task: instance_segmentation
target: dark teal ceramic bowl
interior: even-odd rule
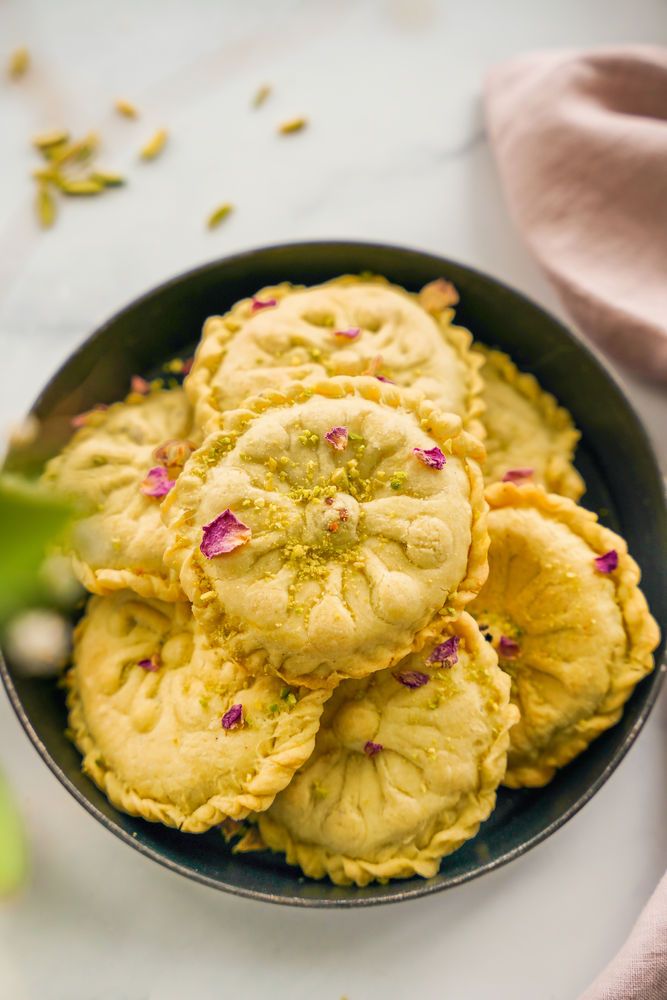
[[[560,323],[521,295],[489,277],[452,261],[404,248],[361,243],[323,242],[279,246],[247,252],[204,266],[172,280],[134,302],[101,327],[63,366],[37,400],[34,410],[47,431],[32,459],[37,462],[58,449],[70,434],[69,418],[98,402],[110,402],[123,396],[131,374],[148,372],[177,352],[187,352],[198,338],[203,320],[263,286],[285,281],[314,284],[346,272],[374,271],[412,290],[441,275],[454,282],[462,296],[456,319],[471,329],[477,339],[510,353],[521,368],[531,372],[571,411],[583,435],[576,462],[589,487],[582,503],[602,514],[602,519],[627,538],[631,552],[642,567],[644,591],[664,633],[667,623],[667,521],[661,477],[645,431],[619,385]],[[619,724],[605,734],[543,790],[499,791],[497,807],[476,838],[443,862],[439,874],[430,880],[414,879],[359,889],[306,879],[271,853],[233,856],[216,830],[200,836],[183,834],[124,815],[113,808],[80,769],[80,757],[65,736],[66,716],[63,697],[55,682],[23,678],[8,663],[1,668],[8,695],[32,743],[55,775],[94,818],[133,848],[184,876],[232,893],[269,902],[313,907],[374,905],[418,897],[457,885],[509,862],[549,836],[588,802],[613,772],[636,739],[658,695],[665,664],[637,687]]]

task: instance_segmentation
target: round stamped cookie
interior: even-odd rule
[[[452,305],[459,299],[454,287],[443,281],[432,282],[417,297],[381,278],[345,276],[311,288],[286,284],[263,289],[252,299],[241,300],[227,315],[208,319],[192,370],[185,383],[199,423],[203,424],[227,409],[234,408],[266,388],[277,388],[295,380],[311,383],[333,376],[369,374],[389,380],[435,402],[440,409],[460,415],[466,428],[479,435],[483,431],[477,419],[481,409],[480,399],[479,356],[470,351],[471,337],[467,330],[452,325]]]
[[[229,412],[192,457],[162,509],[173,539],[165,558],[179,572],[182,585],[209,637],[254,672],[267,666],[291,682],[312,686],[331,686],[344,677],[360,677],[396,662],[421,640],[443,608],[458,609],[474,597],[486,576],[487,537],[481,472],[476,461],[484,454],[480,443],[462,430],[458,416],[440,414],[428,401],[412,402],[395,388],[368,378],[339,378],[311,387],[293,385],[250,402],[248,409]]]
[[[125,401],[86,415],[85,422],[60,454],[47,464],[42,480],[76,502],[79,513],[63,545],[72,557],[74,569],[82,584],[93,593],[103,594],[127,587],[144,596],[173,601],[185,599],[177,580],[163,564],[167,535],[160,516],[160,506],[194,447],[190,405],[182,389],[154,391],[144,396],[134,393]]]
[[[441,859],[474,836],[495,805],[496,789],[504,774],[510,729],[519,714],[509,702],[510,679],[500,670],[493,648],[485,642],[471,617],[465,613],[449,624],[418,653],[412,653],[392,670],[381,671],[366,679],[342,682],[325,707],[313,755],[258,822],[263,841],[315,879],[328,875],[334,883],[365,885],[374,880],[436,875]]]
[[[482,399],[486,409],[481,418],[486,430],[485,440],[487,458],[483,468],[488,483],[506,479],[517,483],[531,481],[551,491],[578,501],[585,489],[585,483],[572,464],[575,449],[580,436],[568,411],[559,405],[555,397],[543,390],[534,376],[520,371],[507,355],[475,343],[475,349],[485,360],[481,373],[484,384]]]
[[[542,786],[552,779],[556,771],[581,753],[596,736],[617,722],[636,684],[651,671],[659,633],[638,585],[641,575],[622,538],[598,523],[596,515],[559,496],[547,494],[538,486],[503,483],[489,487],[490,571],[488,581],[470,608],[481,628],[497,649],[502,667],[512,676],[512,699],[522,714],[512,733],[506,784],[511,787]]]
[[[324,692],[293,691],[271,676],[254,677],[210,648],[186,605],[142,599],[127,591],[92,599],[75,635],[74,665],[67,676],[69,723],[75,743],[83,756],[83,768],[115,806],[126,812],[192,833],[203,832],[227,817],[242,819],[250,812],[266,809],[312,752],[325,696]]]

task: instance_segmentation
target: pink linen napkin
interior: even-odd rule
[[[643,44],[589,52],[563,51],[537,53],[520,57],[492,70],[486,81],[485,106],[489,135],[510,209],[516,222],[579,328],[605,351],[641,374],[667,382],[667,49]]]
[[[581,997],[580,1000],[667,1000],[667,873],[646,906],[624,946],[613,960]]]

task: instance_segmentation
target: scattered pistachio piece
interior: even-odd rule
[[[104,185],[90,178],[79,180],[69,180],[64,178],[60,178],[57,183],[64,194],[74,196],[86,196],[97,195],[104,189]]]
[[[100,170],[94,170],[90,175],[89,179],[96,182],[104,187],[110,187],[121,186],[125,184],[125,179],[122,175],[112,172]]]
[[[66,143],[56,146],[54,154],[50,159],[54,166],[60,166],[67,162],[74,161],[82,162],[88,159],[94,154],[99,144],[99,138],[96,133],[91,132],[81,140],[75,142],[70,144]]]
[[[207,225],[209,229],[217,228],[230,214],[233,210],[234,206],[230,203],[226,202],[217,207],[209,216],[207,221]]]
[[[56,205],[54,199],[45,183],[40,183],[38,188],[36,202],[36,208],[37,214],[40,224],[43,228],[49,228],[53,226],[56,216]]]
[[[32,141],[34,147],[41,151],[44,151],[68,142],[70,138],[69,131],[62,129],[55,129],[48,132],[40,133],[35,136]]]
[[[278,127],[278,133],[286,135],[298,132],[304,129],[308,123],[308,119],[304,117],[295,117],[282,122]]]
[[[163,128],[156,131],[152,137],[142,148],[140,152],[141,158],[145,160],[151,160],[155,158],[160,154],[164,147],[168,137],[168,131]]]
[[[8,74],[11,79],[17,80],[24,76],[30,65],[30,55],[28,49],[23,46],[13,51],[10,56],[8,64]]]
[[[258,108],[262,106],[271,94],[271,86],[267,84],[264,84],[259,87],[254,96],[252,102],[253,107]]]
[[[118,98],[115,102],[114,107],[117,112],[124,117],[131,119],[136,119],[138,116],[138,111],[135,105],[128,101],[122,98]]]

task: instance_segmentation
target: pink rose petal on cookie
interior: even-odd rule
[[[230,730],[243,725],[243,706],[240,704],[234,704],[222,717],[221,724],[223,729]]]
[[[441,470],[447,462],[445,456],[437,446],[430,449],[413,448],[413,452],[418,459],[425,465],[434,469]]]
[[[515,659],[520,653],[520,647],[516,640],[501,634],[498,645],[498,652],[501,657],[505,659]]]
[[[392,384],[396,384],[393,380],[385,376],[379,375],[375,375],[375,378],[380,381],[385,383]]]
[[[256,312],[268,308],[274,307],[278,304],[277,299],[271,298],[263,300],[253,297],[251,308],[252,312]]]
[[[336,450],[343,451],[347,446],[349,437],[347,428],[342,426],[337,426],[332,428],[325,436],[325,440]]]
[[[194,357],[189,357],[183,361],[182,374],[185,375],[189,374],[190,371],[194,362]]]
[[[502,476],[502,481],[511,483],[520,484],[532,478],[534,472],[533,468],[527,467],[523,468],[510,469]]]
[[[598,571],[605,574],[610,573],[617,569],[618,565],[618,552],[614,548],[594,559],[595,566]]]
[[[71,427],[78,428],[85,426],[88,422],[88,418],[94,413],[103,411],[109,408],[108,404],[98,403],[89,410],[83,412],[72,417],[70,421]]]
[[[346,330],[337,330],[332,333],[336,337],[351,340],[358,338],[361,332],[360,328],[350,328]]]
[[[140,487],[141,492],[146,496],[156,498],[161,498],[170,492],[174,485],[174,481],[169,478],[166,468],[161,466],[157,466],[150,469],[146,477]]]
[[[138,375],[133,375],[131,378],[131,391],[140,394],[145,395],[149,393],[151,388],[150,383],[142,377]]]
[[[365,743],[364,748],[364,752],[367,756],[372,758],[379,753],[384,749],[384,745],[369,740]]]
[[[441,277],[430,282],[423,287],[419,293],[418,297],[421,304],[428,312],[438,312],[455,305],[459,303],[459,295],[454,285]]]
[[[437,664],[443,667],[451,667],[458,662],[458,649],[460,640],[458,636],[453,636],[437,646],[434,649],[425,662],[429,665]]]
[[[146,671],[150,672],[154,672],[158,670],[160,666],[159,660],[157,656],[154,656],[150,658],[146,658],[138,661],[138,666]]]
[[[409,670],[394,674],[394,678],[400,683],[408,688],[415,689],[425,685],[430,679],[428,675],[419,671]]]
[[[236,518],[232,511],[228,508],[221,514],[202,528],[203,536],[200,546],[200,550],[206,558],[210,559],[220,555],[229,553],[250,541],[252,532],[249,527]]]

